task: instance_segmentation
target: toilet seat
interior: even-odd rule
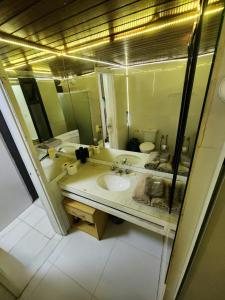
[[[141,143],[139,147],[141,152],[144,153],[149,153],[155,149],[155,144],[154,144],[151,142],[143,142],[145,143]]]

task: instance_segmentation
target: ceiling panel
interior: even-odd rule
[[[77,49],[78,45],[82,47],[81,51],[74,53],[74,55],[120,64],[144,62],[168,58],[182,57],[187,55],[187,47],[193,27],[194,19],[146,34],[120,40],[116,40],[119,31],[129,33],[131,29],[140,30],[166,22],[178,17],[184,17],[189,16],[196,12],[198,0],[125,0],[121,1],[109,0],[60,0],[48,1],[47,6],[45,0],[36,1],[30,0],[22,1],[3,0],[0,4],[1,15],[0,20],[0,31],[9,34],[13,37],[17,37],[54,48]],[[27,63],[40,58],[45,57],[45,53],[36,50],[0,42],[0,57],[8,68],[18,64]],[[202,38],[201,47],[201,52],[207,52],[214,47],[219,25],[221,12],[208,16],[205,20],[204,34]],[[84,72],[93,67],[93,63],[67,59],[66,67],[70,72],[79,73],[83,63]],[[58,58],[48,62],[52,70],[57,74],[57,67],[61,73],[61,65]],[[215,0],[210,0],[210,8],[221,7],[223,1]],[[104,41],[104,36],[106,40],[105,44],[90,48],[94,42]],[[40,65],[44,63],[36,63]],[[22,68],[30,68],[26,66]]]

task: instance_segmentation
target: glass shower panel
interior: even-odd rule
[[[180,207],[185,195],[186,185],[188,180],[196,144],[198,133],[207,93],[208,85],[210,80],[216,53],[217,42],[220,34],[220,28],[222,23],[223,11],[222,11],[215,17],[204,13],[202,21],[202,27],[199,48],[195,55],[197,55],[197,59],[192,92],[191,91],[190,103],[188,112],[186,125],[183,138],[183,143],[179,159],[178,177],[177,178],[175,187],[175,191],[172,203],[172,210],[177,204],[177,196],[180,195],[179,197]],[[209,33],[211,36],[211,47],[210,51],[205,52],[205,42],[209,37]],[[183,179],[183,186],[180,185],[180,178]],[[207,11],[207,6],[204,10]]]

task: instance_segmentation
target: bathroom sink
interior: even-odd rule
[[[141,158],[135,155],[123,154],[121,154],[116,157],[115,161],[121,164],[122,164],[125,163],[123,164],[134,165],[139,164],[141,162]]]
[[[118,175],[110,174],[104,174],[97,179],[97,184],[102,188],[108,191],[112,191],[117,192],[127,190],[130,186],[130,182],[128,179]]]

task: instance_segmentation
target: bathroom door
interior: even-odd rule
[[[22,179],[12,158],[9,152],[1,134],[0,135],[0,168],[1,172],[0,181],[0,189],[1,193],[0,202],[0,231],[10,223],[20,214],[28,207],[32,204],[32,199]]]
[[[31,205],[33,200],[37,199],[38,196],[20,155],[16,147],[2,114],[0,110],[0,173],[1,171],[0,180],[0,231],[10,223],[20,214],[28,207]]]

